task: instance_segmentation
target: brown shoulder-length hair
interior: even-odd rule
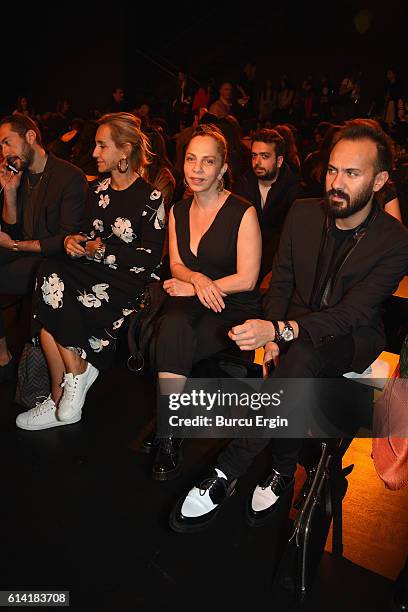
[[[121,148],[126,144],[131,144],[131,154],[129,160],[131,167],[141,175],[149,164],[152,153],[149,141],[145,134],[140,130],[140,119],[130,113],[122,112],[117,113],[111,113],[103,115],[97,122],[98,126],[105,125],[109,126],[112,139],[117,148]]]

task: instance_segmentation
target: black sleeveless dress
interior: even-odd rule
[[[259,287],[252,291],[235,293],[224,297],[225,307],[219,314],[203,306],[197,297],[176,297],[168,296],[164,313],[160,321],[156,341],[156,370],[189,376],[193,364],[222,350],[237,350],[236,344],[229,339],[227,333],[235,325],[242,323],[247,319],[261,317]],[[193,271],[201,272],[213,280],[237,273],[237,243],[239,227],[246,210],[253,205],[234,194],[230,194],[207,231],[201,239],[195,256],[190,249],[190,232],[189,213],[193,198],[188,198],[174,205],[175,227],[179,254],[184,264]]]

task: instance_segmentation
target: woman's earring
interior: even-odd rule
[[[185,178],[184,176],[183,180],[184,186],[185,184],[186,189],[190,189],[190,187],[188,183]]]
[[[120,173],[126,173],[129,167],[128,159],[125,157],[123,158],[122,158],[118,161],[117,168]]]
[[[222,192],[224,189],[224,181],[223,176],[219,176],[218,179],[217,191],[220,192]]]

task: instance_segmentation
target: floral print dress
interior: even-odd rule
[[[139,178],[125,190],[117,191],[112,188],[110,177],[90,185],[85,221],[81,230],[90,240],[100,237],[106,246],[103,262],[96,262],[85,257],[74,259],[67,257],[46,260],[40,267],[37,276],[34,322],[35,331],[45,327],[62,346],[72,349],[99,369],[105,369],[111,364],[118,334],[127,316],[134,311],[137,300],[147,283],[160,279],[160,264],[165,234],[165,212],[161,193]]]

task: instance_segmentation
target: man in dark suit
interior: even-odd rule
[[[19,295],[29,293],[33,287],[37,267],[42,257],[51,257],[63,253],[63,242],[65,235],[77,232],[83,215],[87,191],[86,177],[80,169],[46,152],[41,143],[41,137],[38,127],[33,120],[26,116],[17,113],[0,121],[0,144],[4,158],[0,166],[0,183],[3,189],[3,204],[0,237],[0,293],[15,294]],[[3,322],[0,317],[0,383],[12,376],[15,363],[7,347]]]
[[[376,200],[376,194],[387,180],[392,166],[392,151],[387,137],[375,121],[355,120],[348,123],[338,134],[332,149],[327,172],[325,200],[298,200],[292,207],[288,215],[274,262],[270,286],[263,304],[265,319],[249,320],[231,329],[229,336],[241,350],[252,350],[259,347],[265,347],[264,372],[266,376],[266,364],[272,360],[276,365],[271,377],[309,380],[321,377],[339,377],[351,370],[363,372],[384,349],[385,337],[380,311],[381,305],[395,290],[408,268],[408,231],[395,219],[382,210]],[[172,515],[172,526],[178,531],[189,531],[206,526],[234,491],[237,478],[244,474],[256,456],[270,443],[272,452],[272,470],[261,484],[256,485],[248,505],[248,522],[252,525],[260,524],[272,514],[278,501],[292,490],[301,439],[268,438],[258,439],[234,439],[218,457],[215,470],[183,499]],[[302,393],[288,408],[296,418],[296,409],[301,410]]]
[[[279,239],[286,216],[295,199],[299,196],[301,189],[300,181],[292,172],[284,159],[284,140],[276,130],[268,129],[261,129],[251,137],[251,148],[252,168],[237,179],[233,186],[232,191],[253,203],[257,211],[262,234],[262,251],[261,268],[259,278],[262,279],[272,268],[273,259],[279,243]]]

